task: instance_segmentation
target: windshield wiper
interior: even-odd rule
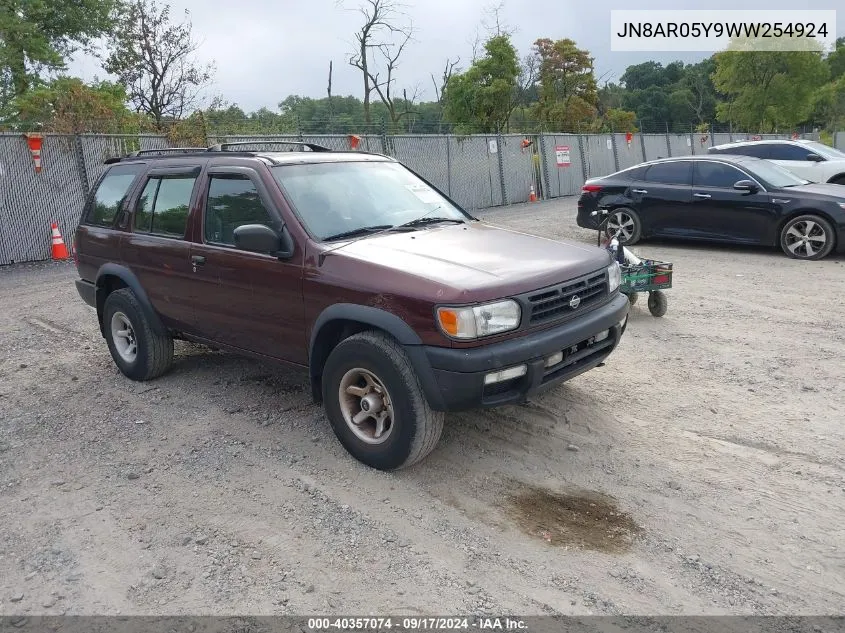
[[[448,222],[461,224],[465,221],[456,218],[438,217],[423,217],[406,223],[400,226],[419,226],[443,222]]]
[[[339,239],[355,237],[393,228],[393,225],[389,224],[382,225],[374,225],[362,227],[332,235],[324,238],[324,241],[330,241]]]

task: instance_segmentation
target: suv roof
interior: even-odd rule
[[[189,157],[215,158],[228,157],[246,157],[259,158],[272,165],[279,165],[289,163],[308,163],[358,161],[395,161],[392,157],[381,154],[356,150],[335,150],[316,144],[297,141],[252,141],[244,142],[216,144],[209,147],[188,147],[139,150],[125,156],[105,159],[104,164],[110,164],[149,160],[183,159]],[[244,145],[249,146],[283,145],[302,146],[301,150],[290,150],[276,151],[231,149]]]
[[[727,149],[736,147],[740,147],[752,145],[773,144],[781,144],[785,143],[790,144],[807,144],[814,141],[806,139],[762,139],[758,140],[736,141],[713,146],[708,149]]]

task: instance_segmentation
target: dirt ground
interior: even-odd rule
[[[658,320],[637,304],[623,341],[608,363],[523,406],[449,416],[440,446],[419,466],[392,475],[368,469],[344,453],[300,376],[197,346],[179,343],[173,371],[152,383],[136,384],[120,376],[95,325],[95,315],[75,293],[73,265],[51,263],[0,269],[0,613],[7,614],[506,614],[841,614],[845,600],[845,398],[843,258],[800,263],[768,250],[646,243],[635,246],[635,253],[674,262],[676,275],[666,316]],[[595,235],[575,228],[573,199],[501,209],[482,214],[488,221],[542,235],[591,241]]]

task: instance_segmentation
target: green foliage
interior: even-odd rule
[[[728,99],[717,106],[717,116],[720,121],[729,122],[746,129],[763,132],[790,129],[808,118],[813,106],[814,94],[825,82],[829,75],[829,70],[819,51],[776,51],[728,50],[716,54],[714,80],[716,88]]]
[[[86,84],[74,77],[60,77],[47,84],[35,87],[13,100],[12,105],[17,114],[17,119],[25,128],[63,134],[74,134],[87,132],[100,133],[140,132],[152,129],[149,121],[144,117],[131,112],[126,107],[126,93],[119,84],[102,81]]]
[[[8,75],[14,94],[20,97],[38,82],[44,71],[63,70],[67,59],[76,51],[87,46],[95,39],[111,32],[114,27],[118,0],[0,0],[0,65]]]
[[[826,60],[830,70],[830,77],[835,80],[845,75],[845,37],[841,37],[836,40],[836,48],[828,56]]]
[[[565,39],[554,42],[549,39],[538,39],[534,45],[539,73],[538,101],[534,107],[535,119],[541,122],[547,129],[560,130],[577,130],[590,124],[596,117],[598,102],[598,91],[593,72],[593,61],[588,51],[579,49],[573,40]]]
[[[494,133],[503,129],[515,107],[520,69],[516,50],[507,35],[495,35],[485,43],[485,55],[472,64],[466,72],[453,75],[449,80],[443,94],[445,118],[453,124],[456,131],[461,134],[480,133]]]

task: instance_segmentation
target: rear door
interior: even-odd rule
[[[687,160],[657,163],[647,167],[641,179],[633,182],[629,191],[629,196],[634,202],[634,208],[639,212],[643,226],[644,235],[672,235],[684,230],[691,204],[692,162]]]
[[[293,259],[282,261],[270,254],[237,250],[234,241],[234,229],[245,224],[263,224],[279,232],[282,225],[282,215],[257,171],[248,167],[214,167],[209,169],[203,184],[201,228],[191,251],[193,274],[198,283],[194,300],[197,312],[197,327],[203,336],[219,343],[298,364],[307,364],[307,350],[304,329],[302,282],[302,251],[298,248]]]
[[[772,201],[772,196],[761,188],[754,194],[733,189],[734,184],[741,180],[754,180],[749,175],[730,164],[713,161],[700,160],[695,162],[693,177],[693,205],[694,211],[691,215],[696,232],[703,237],[732,241],[755,243],[763,242],[771,232],[771,227],[776,219],[777,207]]]
[[[186,239],[189,216],[198,199],[196,184],[202,166],[198,163],[167,167],[153,167],[146,174],[138,196],[135,200],[131,214],[122,219],[122,223],[131,223],[130,231],[124,234],[123,250],[124,262],[137,276],[154,308],[168,327],[176,330],[190,332],[195,319],[191,298],[194,283],[190,262],[190,244]]]

